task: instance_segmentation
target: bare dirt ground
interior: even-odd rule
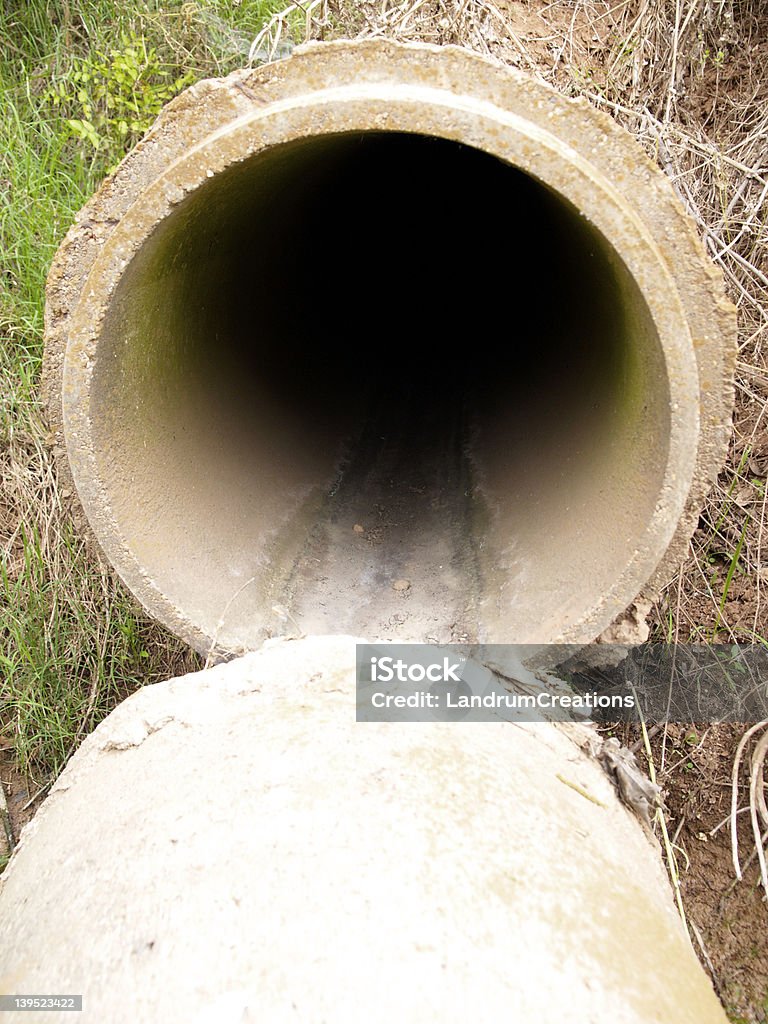
[[[36,793],[30,779],[21,774],[15,764],[9,745],[0,739],[0,785],[3,791],[13,842],[17,841],[25,824],[32,819],[42,798],[42,794],[36,798]],[[7,852],[8,838],[4,833],[4,829],[0,827],[0,857]],[[3,807],[0,803],[0,814]]]
[[[659,782],[664,788],[665,817],[680,876],[680,890],[693,946],[709,976],[731,1020],[737,1024],[764,1024],[768,1019],[768,905],[762,900],[757,859],[748,815],[748,779],[743,773],[739,786],[739,848],[743,874],[741,882],[735,877],[729,821],[731,806],[731,776],[736,748],[747,726],[739,724],[702,725],[690,724],[669,724],[652,737],[651,746]],[[638,747],[638,760],[643,760],[643,745],[638,729],[625,728],[618,731],[624,743]]]

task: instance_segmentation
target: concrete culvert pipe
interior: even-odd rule
[[[72,1019],[89,1024],[294,1024],[394,1024],[517,1024],[726,1024],[726,1018],[685,934],[659,855],[596,761],[579,749],[583,730],[508,723],[355,723],[355,639],[326,636],[268,643],[258,652],[198,674],[143,688],[120,705],[81,745],[27,830],[0,884],[0,992],[81,994],[83,1014],[10,1012],[3,1024]]]
[[[48,291],[47,384],[50,413],[88,519],[105,554],[148,610],[199,649],[237,653],[284,629],[273,609],[282,605],[306,633],[347,631],[381,637],[498,642],[589,641],[668,571],[685,547],[704,493],[722,461],[729,428],[735,314],[668,182],[610,118],[537,82],[461,50],[370,42],[313,45],[278,63],[194,86],[167,107],[152,131],[85,208],[54,262]]]

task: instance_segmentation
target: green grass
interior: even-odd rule
[[[44,283],[51,259],[77,211],[152,120],[162,104],[183,85],[203,77],[222,75],[245,63],[249,45],[271,14],[284,8],[283,0],[213,0],[119,3],[108,0],[33,0],[24,4],[3,0],[0,17],[0,306],[0,731],[11,742],[17,765],[42,787],[58,773],[77,744],[116,703],[137,687],[198,666],[200,661],[180,642],[149,620],[89,548],[68,513],[69,496],[59,489],[38,395],[43,348]]]

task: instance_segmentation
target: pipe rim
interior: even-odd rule
[[[98,328],[123,273],[148,236],[181,202],[214,175],[271,147],[301,138],[364,131],[381,131],[432,135],[475,147],[516,167],[558,193],[582,211],[626,265],[649,307],[664,358],[672,411],[668,458],[656,508],[641,540],[629,556],[626,567],[611,589],[598,597],[593,607],[550,640],[591,641],[637,594],[660,564],[675,534],[694,479],[700,430],[695,353],[679,291],[664,259],[640,215],[597,168],[558,137],[517,114],[480,99],[414,83],[371,82],[316,90],[259,106],[206,137],[165,169],[136,199],[94,260],[73,319],[63,372],[62,401],[63,428],[74,481],[99,544],[124,581],[150,612],[200,650],[208,650],[214,639],[196,627],[157,586],[129,549],[113,516],[93,450],[90,391],[98,344]]]

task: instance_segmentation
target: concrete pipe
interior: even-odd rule
[[[151,132],[85,208],[54,261],[48,292],[46,379],[50,414],[89,522],[106,556],[148,610],[201,651],[243,652],[281,629],[273,610],[283,608],[306,633],[350,631],[383,638],[535,643],[592,640],[642,592],[651,591],[684,550],[704,494],[723,458],[729,430],[735,314],[668,182],[627,134],[606,116],[538,82],[459,49],[368,42],[313,45],[282,62],[194,86],[168,106]]]
[[[534,1022],[552,1024],[725,1024],[725,1016],[684,932],[657,851],[599,766],[554,725],[354,723],[354,640],[324,637],[278,643],[216,669],[141,689],[127,700],[82,744],[27,830],[0,884],[0,992],[82,995],[84,1024],[311,1022],[391,1024]],[[9,1013],[7,1022],[70,1020],[71,1013]]]

